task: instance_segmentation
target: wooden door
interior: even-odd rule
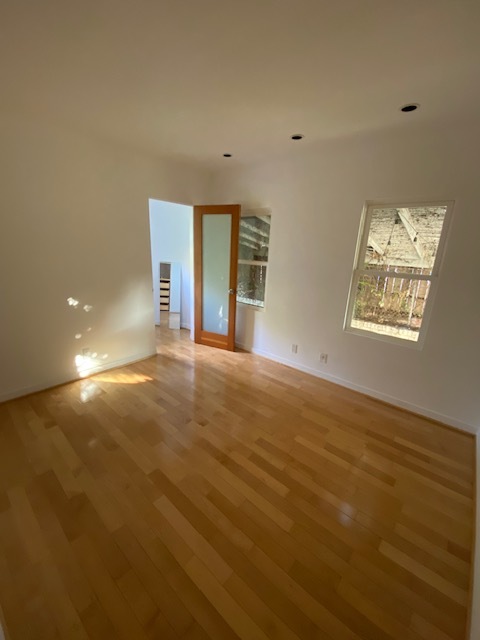
[[[202,344],[232,351],[235,349],[235,327],[237,272],[240,205],[206,205],[194,207],[194,270],[195,292],[195,342]]]

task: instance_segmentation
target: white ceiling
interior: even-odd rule
[[[238,162],[250,162],[289,152],[294,144],[309,145],[318,141],[364,131],[422,123],[462,119],[480,113],[480,0],[37,0],[2,0],[0,7],[0,83],[3,108],[31,112],[165,156],[183,156],[215,166]],[[399,106],[411,101],[421,103],[421,109],[409,115],[399,112]],[[288,137],[295,132],[305,133],[305,141],[293,144]],[[221,156],[225,151],[235,155],[228,161]]]

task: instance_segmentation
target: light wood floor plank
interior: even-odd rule
[[[474,445],[472,437],[322,380],[247,353],[230,353],[192,344],[186,331],[158,329],[158,355],[142,362],[0,405],[0,619],[10,640],[70,640],[141,639],[158,640],[464,640],[470,582],[473,517]]]

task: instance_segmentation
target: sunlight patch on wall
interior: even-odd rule
[[[75,365],[79,376],[84,377],[96,371],[100,368],[100,364],[97,352],[91,353],[89,348],[83,348],[81,354],[77,354],[75,357]],[[74,335],[75,340],[81,340],[84,334],[92,332],[92,326],[83,326],[83,332],[78,331]],[[73,297],[67,297],[67,304],[74,309],[79,308],[80,302],[79,300]],[[93,310],[93,305],[85,304],[81,307],[87,314]],[[108,354],[104,354],[100,357],[104,360],[108,358]]]
[[[80,377],[85,377],[94,371],[97,366],[98,368],[98,363],[90,356],[79,354],[75,356],[75,365],[77,369],[77,372]]]
[[[80,301],[75,298],[71,297],[67,297],[67,304],[72,307],[77,309],[78,305],[79,307]],[[93,310],[93,305],[88,304],[84,304],[82,308],[87,313]]]
[[[100,355],[96,352],[91,352],[87,349],[84,349],[83,353],[76,355],[74,361],[78,376],[82,378],[97,372],[104,366],[102,362],[108,359],[108,352]]]

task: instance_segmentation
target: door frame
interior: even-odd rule
[[[194,230],[194,282],[195,294],[194,307],[195,311],[194,320],[195,330],[194,337],[195,343],[201,344],[231,351],[235,350],[236,300],[238,255],[239,229],[241,206],[237,204],[229,205],[202,205],[194,206],[193,224]],[[232,220],[230,243],[230,263],[229,290],[234,290],[229,295],[228,326],[228,332],[226,336],[202,330],[203,275],[202,268],[203,214],[231,214]]]

